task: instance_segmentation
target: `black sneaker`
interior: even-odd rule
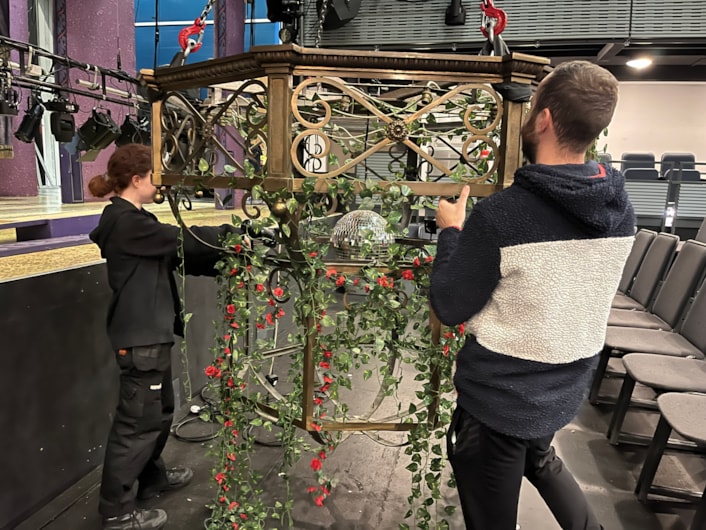
[[[103,519],[103,530],[155,530],[160,529],[167,523],[167,515],[165,511],[160,509],[151,509],[149,510],[136,510],[130,513],[119,516],[106,518]]]
[[[193,470],[187,467],[183,467],[179,468],[174,468],[166,470],[167,484],[159,487],[157,486],[148,486],[143,489],[139,489],[137,497],[141,500],[147,500],[163,492],[179,489],[187,485],[193,479]]]

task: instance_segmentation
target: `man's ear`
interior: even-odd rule
[[[553,128],[553,119],[551,115],[551,111],[547,108],[545,108],[538,112],[535,122],[535,132],[539,134],[546,132],[549,127]]]

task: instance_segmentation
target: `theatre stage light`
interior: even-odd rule
[[[31,143],[34,139],[40,126],[44,109],[40,102],[35,99],[32,107],[27,112],[23,118],[21,123],[14,135],[20,141],[27,143]]]

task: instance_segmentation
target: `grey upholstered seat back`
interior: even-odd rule
[[[641,304],[645,307],[649,305],[674,256],[679,239],[678,236],[662,232],[655,236],[641,264],[629,293],[630,297]]]
[[[631,251],[626,261],[621,279],[617,290],[622,293],[627,293],[631,285],[649,247],[657,233],[653,231],[645,229],[640,229],[636,234]]]
[[[706,218],[704,218],[696,235],[694,238],[696,241],[705,242],[706,242]]]
[[[706,325],[703,324],[706,322],[706,289],[701,288],[697,293],[690,308],[688,310],[682,328],[679,330],[680,334],[690,342],[702,352],[706,354]]]
[[[703,276],[704,269],[706,265],[706,244],[689,240],[682,247],[669,270],[660,290],[656,297],[652,308],[652,312],[673,328],[676,328],[687,304],[695,292]]]

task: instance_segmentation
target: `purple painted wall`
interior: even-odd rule
[[[67,22],[67,45],[68,55],[76,60],[109,68],[117,69],[117,52],[119,43],[121,54],[122,69],[130,75],[135,75],[134,21],[134,2],[121,0],[92,0],[88,2],[84,0],[66,0]],[[115,148],[111,146],[101,152],[95,162],[83,162],[84,197],[86,201],[96,200],[88,192],[87,183],[92,177],[105,171],[107,160]],[[77,98],[81,110],[76,117],[77,127],[83,124],[90,116],[91,111],[98,102],[89,98]],[[121,125],[129,108],[124,106],[109,103],[100,105],[105,109],[110,109],[112,117],[117,124]],[[91,81],[93,77],[89,74],[79,75],[74,71],[71,78],[73,84],[78,77]],[[123,83],[111,82],[113,87],[127,90],[133,88]]]
[[[244,51],[245,13],[245,2],[234,1],[236,2],[217,2],[216,7],[214,25],[215,30],[214,47],[214,57],[221,57],[239,54]],[[241,162],[244,158],[243,150],[228,137],[224,137],[225,147],[234,153],[234,157]],[[243,193],[242,191],[235,191],[229,207],[239,207]],[[223,197],[227,196],[231,190],[216,190]],[[217,207],[221,206],[216,202]]]
[[[36,196],[38,192],[38,183],[35,159],[35,148],[33,143],[27,144],[19,141],[12,137],[12,142],[14,154],[14,159],[0,159],[0,196]],[[26,42],[28,38],[28,17],[27,0],[10,0],[10,36],[14,39]],[[19,115],[11,119],[13,134],[21,122],[26,106],[27,90],[23,89],[21,92],[22,102]]]

